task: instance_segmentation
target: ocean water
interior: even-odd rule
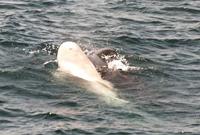
[[[0,135],[7,135],[98,135],[200,135],[200,0],[194,0],[95,0],[0,0]],[[76,82],[57,80],[52,73],[58,68],[54,65],[45,66],[45,63],[56,59],[56,51],[60,44],[65,41],[74,41],[83,47],[95,49],[106,47],[114,48],[128,60],[129,65],[140,68],[132,72],[124,73],[122,77],[113,76],[110,80],[114,85],[117,90],[117,94],[123,99],[130,102],[122,106],[116,106],[105,102],[99,99],[98,95],[89,92],[83,88],[76,85]]]

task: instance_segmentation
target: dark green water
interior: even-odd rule
[[[0,135],[25,135],[29,134],[52,135],[89,135],[93,134],[98,135],[200,135],[200,1],[196,0],[148,0],[46,0],[0,0]],[[110,47],[118,49],[120,53],[127,57],[129,64],[143,69],[126,74],[128,80],[114,78],[112,81],[118,90],[118,94],[124,99],[128,100],[129,104],[122,106],[112,106],[99,99],[96,95],[74,85],[70,82],[60,83],[52,76],[52,69],[44,67],[45,62],[56,59],[55,53],[49,54],[54,51],[49,47],[58,46],[63,42],[68,40],[76,42],[83,46],[90,48],[95,48]]]

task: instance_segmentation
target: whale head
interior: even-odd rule
[[[82,55],[83,53],[81,49],[76,43],[72,42],[65,42],[61,44],[58,51],[57,58],[58,62],[66,61],[75,62],[75,57],[76,55],[81,53]]]
[[[72,42],[66,42],[62,43],[58,50],[57,58],[58,62],[59,69],[74,76],[87,80],[91,81],[95,81],[101,79],[101,77],[98,72],[97,72],[95,67],[92,63],[88,58],[86,55],[76,43]]]

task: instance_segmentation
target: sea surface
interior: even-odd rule
[[[0,135],[200,135],[200,0],[0,0]],[[130,103],[120,106],[109,104],[99,98],[96,94],[92,93],[81,87],[74,82],[57,80],[53,74],[57,68],[54,64],[46,66],[45,63],[56,60],[56,54],[58,46],[65,41],[74,41],[82,47],[93,49],[108,47],[116,49],[120,54],[126,58],[130,66],[138,67],[138,70],[122,74],[126,79],[114,77],[110,80],[114,85],[117,90],[117,94],[123,99]]]

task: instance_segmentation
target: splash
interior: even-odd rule
[[[58,47],[60,47],[56,44],[52,42],[46,42],[36,45],[38,47],[34,48],[23,48],[23,51],[27,54],[33,55],[43,53],[50,55],[56,55],[57,53]]]
[[[122,71],[126,72],[136,70],[140,70],[143,68],[132,66],[130,66],[129,62],[127,60],[124,55],[120,55],[119,53],[115,54],[107,55],[102,55],[101,58],[104,59],[108,66],[108,70],[109,69],[113,71],[119,70]]]

